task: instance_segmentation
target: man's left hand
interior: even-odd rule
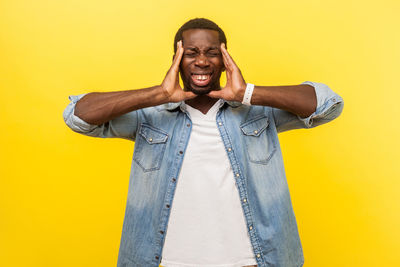
[[[221,50],[224,64],[226,69],[226,73],[227,81],[225,87],[221,88],[221,90],[216,91],[212,91],[209,93],[207,95],[213,98],[221,98],[228,101],[236,101],[241,102],[243,98],[246,87],[246,83],[242,75],[240,70],[234,61],[229,54],[225,47],[225,43],[221,43]]]

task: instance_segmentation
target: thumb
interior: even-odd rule
[[[212,91],[207,94],[209,97],[214,98],[223,98],[223,94],[221,90],[217,91]]]
[[[184,95],[184,98],[187,99],[191,99],[196,97],[197,95],[190,91],[183,91]]]

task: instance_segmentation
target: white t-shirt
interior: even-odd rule
[[[167,267],[239,267],[257,264],[251,245],[237,187],[235,183],[233,172],[216,123],[216,114],[224,102],[220,99],[211,108],[206,115],[186,104],[186,108],[192,121],[192,131],[184,157],[180,174],[177,180],[177,185],[172,205],[162,254],[161,265]]]

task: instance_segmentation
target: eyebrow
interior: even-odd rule
[[[210,47],[207,49],[205,50],[207,51],[217,49],[215,50],[219,50],[217,46],[212,46],[214,47]],[[193,50],[196,51],[199,49],[194,47],[193,47],[189,47],[185,49],[189,50]]]

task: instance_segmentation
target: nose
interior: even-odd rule
[[[209,62],[207,57],[203,54],[201,53],[196,57],[195,64],[195,65],[201,67],[205,67],[209,66]]]

